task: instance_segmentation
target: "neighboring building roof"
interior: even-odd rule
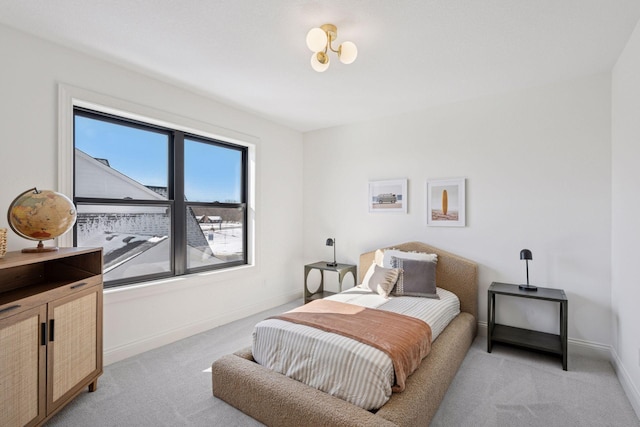
[[[144,262],[151,255],[150,250],[161,244],[168,244],[169,236],[165,234],[169,227],[152,218],[163,218],[168,214],[157,206],[141,206],[132,213],[130,207],[122,206],[116,209],[107,205],[92,205],[84,207],[78,219],[78,225],[90,224],[94,220],[102,220],[106,214],[108,218],[137,217],[147,216],[157,226],[146,229],[122,230],[109,234],[97,234],[82,243],[94,246],[103,246],[105,274],[116,270],[126,270]],[[76,168],[85,176],[90,176],[94,179],[82,179],[76,181],[76,190],[78,194],[101,198],[119,198],[151,200],[167,200],[167,187],[146,186],[110,167],[107,159],[96,159],[76,148]],[[212,257],[213,254],[196,218],[190,208],[186,218],[187,224],[187,244],[190,251],[197,250],[205,257]],[[150,259],[161,260],[167,257],[168,250],[159,251],[154,250],[155,255]],[[140,255],[148,252],[148,257],[140,257]],[[113,272],[117,275],[123,274]]]
[[[94,158],[79,149],[75,149],[75,167],[77,176],[90,176],[95,179],[84,179],[76,180],[75,184],[76,188],[76,194],[82,196],[90,195],[91,197],[124,199],[126,198],[148,200],[167,200],[166,196],[162,196],[155,191],[114,169],[109,166],[108,160],[102,161]]]

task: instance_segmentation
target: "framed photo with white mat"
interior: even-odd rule
[[[398,179],[394,180],[374,181],[369,181],[368,198],[368,209],[369,213],[407,213],[408,200],[407,193],[407,179]]]
[[[466,222],[465,213],[466,209],[465,202],[465,178],[453,178],[451,179],[427,180],[427,194],[426,198],[427,202],[427,225],[432,226],[458,227],[462,227],[466,226]]]

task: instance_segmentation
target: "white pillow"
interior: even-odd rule
[[[387,298],[395,285],[401,270],[397,268],[385,268],[380,266],[373,262],[365,275],[361,287],[377,293],[383,297]]]
[[[383,267],[388,268],[393,268],[391,261],[392,257],[421,261],[426,261],[437,262],[437,254],[430,254],[418,252],[407,252],[395,249],[387,249],[383,251],[380,250],[376,251],[375,258],[377,264]],[[379,251],[382,252],[382,256],[380,259]]]

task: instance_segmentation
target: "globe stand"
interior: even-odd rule
[[[33,253],[52,252],[57,251],[60,249],[57,247],[44,247],[44,246],[41,240],[39,242],[36,248],[28,248],[22,249],[21,253]]]

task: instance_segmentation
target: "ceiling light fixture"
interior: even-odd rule
[[[337,50],[332,47],[332,42],[337,38],[337,27],[332,24],[325,24],[320,27],[311,29],[308,33],[306,39],[307,45],[312,52],[314,52],[311,58],[311,65],[314,70],[318,72],[324,72],[330,66],[330,60],[328,54],[329,50],[337,53],[339,60],[345,64],[350,64],[355,61],[357,54],[357,46],[352,42],[348,41],[344,42],[338,46]]]

